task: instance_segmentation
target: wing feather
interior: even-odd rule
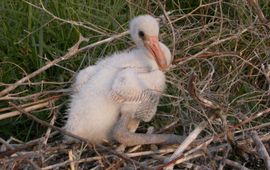
[[[152,88],[148,86],[156,87],[152,79],[145,77],[146,74],[144,72],[144,76],[140,76],[140,73],[137,72],[136,69],[132,69],[128,68],[121,71],[116,77],[113,84],[111,92],[111,97],[115,102],[120,103],[125,107],[130,108],[130,112],[134,112],[134,117],[140,120],[147,122],[152,119],[156,112],[159,101],[160,96],[160,92],[155,89],[150,89]],[[151,73],[150,72],[148,76],[151,77]]]

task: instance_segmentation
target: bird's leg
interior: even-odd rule
[[[178,136],[173,134],[143,134],[131,132],[128,129],[128,124],[132,118],[130,113],[122,113],[122,114],[120,118],[115,126],[113,130],[113,135],[114,139],[123,144],[127,146],[139,145],[148,144],[172,144],[181,143],[184,139],[182,136]]]
[[[134,133],[137,129],[139,125],[140,121],[137,119],[130,119],[127,125],[127,128],[129,132]],[[124,144],[120,144],[117,148],[116,150],[120,152],[124,152],[126,148],[126,145]]]

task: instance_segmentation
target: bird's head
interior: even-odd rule
[[[159,25],[156,19],[149,15],[142,15],[135,18],[130,22],[129,27],[130,33],[133,40],[136,44],[138,48],[145,48],[152,54],[151,57],[153,57],[158,65],[160,70],[165,70],[168,66],[167,62],[166,57],[160,46],[159,40],[158,35],[159,37]]]

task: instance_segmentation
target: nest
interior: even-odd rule
[[[63,56],[58,57],[12,84],[1,84],[5,87],[0,92],[0,99],[5,107],[0,109],[0,122],[13,117],[23,116],[41,126],[45,127],[45,133],[40,137],[32,138],[25,142],[19,140],[12,136],[7,139],[0,138],[0,166],[4,169],[156,169],[251,169],[270,169],[270,134],[269,127],[270,99],[270,50],[269,23],[256,0],[226,2],[220,1],[207,2],[203,1],[188,13],[181,11],[168,11],[162,2],[156,4],[164,14],[159,17],[162,24],[161,33],[161,40],[171,47],[174,58],[173,65],[167,73],[167,91],[163,96],[156,116],[150,124],[142,124],[138,130],[143,133],[173,133],[185,136],[184,141],[178,145],[151,145],[127,147],[124,152],[118,151],[120,145],[113,141],[97,145],[90,144],[84,139],[70,134],[62,129],[57,125],[60,111],[69,94],[69,89],[65,89],[69,84],[59,83],[60,88],[24,95],[23,91],[26,86],[35,87],[29,80],[64,61],[72,61],[74,57],[89,50],[126,36],[128,31],[123,32],[85,46],[79,46],[84,42],[88,40],[82,36]],[[85,27],[82,23],[62,19],[49,12],[40,1],[39,6],[28,3],[58,21]],[[63,135],[70,135],[79,139],[78,143],[66,143],[62,140]],[[45,112],[51,116],[46,121],[31,113]],[[244,21],[243,17],[249,18]]]

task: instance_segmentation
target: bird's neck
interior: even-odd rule
[[[109,57],[104,60],[101,61],[97,64],[102,68],[107,67],[111,69],[113,68],[116,69],[131,68],[147,71],[154,71],[159,69],[157,64],[153,58],[148,50],[144,48],[136,48],[130,51],[126,51],[121,53],[116,53]]]
[[[149,51],[145,48],[144,47],[142,48],[137,48],[133,50],[132,49],[133,55],[132,55],[134,62],[136,62],[138,67],[144,67],[151,71],[151,70],[155,70],[159,69],[159,68],[156,62]]]

